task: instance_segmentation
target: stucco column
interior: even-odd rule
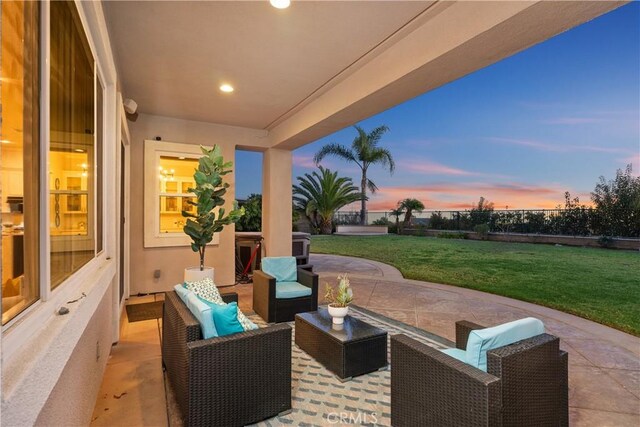
[[[266,252],[266,256],[290,256],[292,252],[292,151],[280,149],[268,149],[263,156],[263,183],[262,206],[262,231],[264,239],[264,245]]]

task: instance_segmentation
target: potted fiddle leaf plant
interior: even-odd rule
[[[344,323],[344,319],[348,313],[348,307],[353,299],[353,294],[347,274],[344,274],[338,277],[338,285],[335,289],[327,283],[326,288],[325,298],[328,302],[328,312],[332,318],[332,322],[337,325],[341,325]]]
[[[210,278],[213,282],[214,268],[204,266],[206,246],[213,240],[213,235],[222,231],[225,226],[237,222],[244,214],[244,209],[236,207],[238,203],[234,202],[234,209],[227,213],[224,207],[225,201],[224,197],[229,187],[228,183],[224,182],[224,176],[232,172],[233,162],[224,162],[220,147],[216,145],[210,149],[200,146],[203,156],[199,159],[198,166],[194,174],[195,188],[189,188],[188,192],[195,194],[195,201],[190,200],[186,202],[195,208],[195,212],[183,210],[181,215],[186,218],[186,223],[182,230],[192,239],[191,249],[199,254],[199,267],[190,267],[185,269],[184,280],[190,282]]]

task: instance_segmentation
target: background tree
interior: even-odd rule
[[[477,204],[473,206],[470,212],[471,225],[489,224],[494,210],[494,203],[487,201],[484,197],[480,197],[480,198]]]
[[[400,216],[404,214],[404,209],[400,207],[397,207],[391,211],[390,215],[395,217],[395,221],[396,233],[400,234],[399,219]]]
[[[562,235],[580,235],[585,236],[590,234],[590,209],[586,206],[580,203],[579,197],[572,197],[569,191],[564,193],[565,199],[565,203],[564,207],[558,204],[557,209],[561,210],[560,219],[559,217],[560,224],[556,226]]]
[[[335,156],[354,163],[360,168],[362,173],[360,190],[361,194],[361,199],[360,224],[364,225],[366,221],[367,188],[372,193],[377,192],[377,185],[367,177],[368,168],[374,164],[379,164],[393,173],[395,166],[393,158],[389,150],[378,146],[383,134],[389,130],[387,126],[382,125],[367,133],[364,129],[359,126],[354,126],[358,133],[356,137],[353,141],[350,148],[340,144],[332,143],[324,146],[320,150],[314,157],[314,161],[318,164],[327,156]]]
[[[334,214],[341,208],[360,199],[361,195],[357,188],[353,184],[351,178],[343,177],[338,177],[337,173],[319,166],[319,170],[297,178],[298,184],[293,186],[293,200],[297,207],[304,211],[313,226],[322,234],[331,234]]]
[[[591,198],[595,206],[595,211],[592,223],[595,234],[606,236],[617,236],[636,237],[640,236],[640,176],[636,177],[632,176],[632,165],[628,164],[624,171],[618,168],[615,179],[607,181],[602,175],[594,190],[591,194]]]
[[[236,231],[242,231],[246,232],[255,231],[261,231],[262,219],[262,198],[261,194],[256,194],[254,193],[249,195],[247,199],[239,205],[245,209],[245,213],[236,224]]]
[[[245,213],[236,224],[236,231],[251,232],[257,232],[261,231],[262,221],[262,198],[261,194],[251,193],[245,201],[239,202],[240,207],[245,208]],[[292,204],[292,230],[297,232],[297,222],[299,219],[301,214],[294,204]]]
[[[398,203],[398,209],[404,210],[405,214],[403,223],[403,227],[408,227],[411,223],[412,217],[414,212],[422,212],[425,208],[424,204],[420,200],[413,198],[406,198]]]

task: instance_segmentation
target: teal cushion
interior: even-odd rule
[[[262,259],[261,266],[262,271],[276,279],[276,282],[295,282],[297,279],[297,272],[296,257],[267,257]]]
[[[238,309],[236,301],[228,304],[214,304],[210,306],[213,312],[213,319],[219,336],[223,336],[237,333],[244,332],[244,328],[238,320]]]
[[[287,299],[308,296],[312,294],[312,289],[294,281],[284,281],[276,283],[276,299]]]
[[[187,296],[187,306],[199,323],[201,328],[204,339],[215,337],[220,335],[214,322],[213,309],[199,298],[193,293],[189,293]]]
[[[236,316],[238,320],[242,326],[244,331],[259,329],[259,327],[253,322],[245,316],[239,308]],[[211,307],[218,305],[227,305],[223,302],[218,303],[205,299],[199,296],[199,299]]]
[[[456,359],[465,363],[467,363],[466,360],[466,351],[456,348],[448,348],[440,351]]]
[[[179,284],[175,285],[174,289],[177,294],[186,306],[187,304],[187,298],[188,294],[192,293],[191,291]]]
[[[540,320],[530,317],[488,328],[472,331],[469,335],[466,348],[466,362],[486,372],[487,370],[487,360],[486,351],[512,344],[518,341],[533,337],[544,333],[544,325]]]

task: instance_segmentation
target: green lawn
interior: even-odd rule
[[[386,236],[312,236],[311,252],[353,256],[371,259],[395,266],[407,278],[465,287],[514,298],[551,307],[620,329],[640,337],[640,252],[546,245],[446,239],[390,235]]]

